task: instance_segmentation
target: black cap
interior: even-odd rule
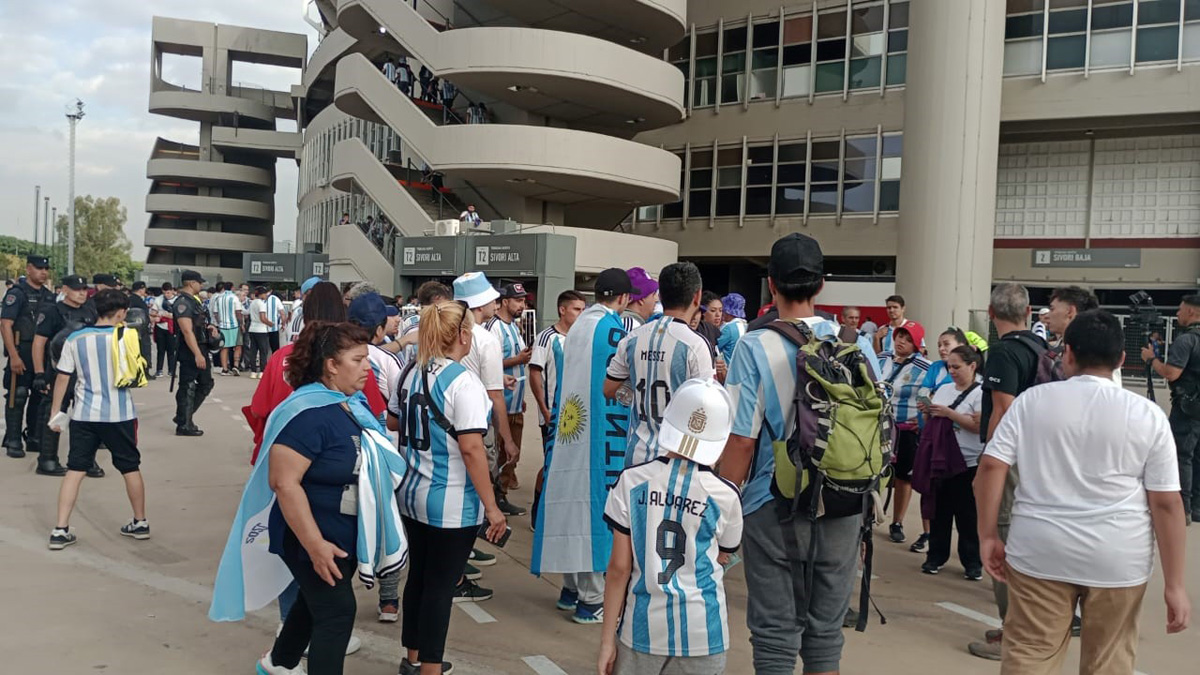
[[[116,277],[110,274],[105,274],[101,273],[93,275],[92,283],[95,285],[104,285],[112,287],[118,286]]]
[[[131,288],[134,291],[140,290],[146,288],[147,285],[145,281],[140,281],[140,280],[133,283]]]
[[[812,280],[823,275],[823,255],[817,241],[811,237],[797,233],[791,233],[777,240],[772,247],[768,268],[768,276],[778,282],[793,283]]]
[[[527,293],[522,283],[514,283],[503,286],[500,290],[500,299],[515,299],[527,297]]]
[[[35,255],[28,255],[26,260],[28,264],[40,269],[47,269],[51,266],[48,257],[34,254]]]
[[[597,298],[608,299],[622,295],[632,293],[634,289],[625,270],[618,268],[610,268],[601,272],[595,282],[595,293]]]
[[[202,283],[207,282],[199,272],[192,270],[184,270],[181,275],[181,282],[188,282],[193,281]]]
[[[84,290],[88,288],[87,281],[82,276],[76,275],[68,275],[62,279],[62,285],[63,285],[73,290]]]

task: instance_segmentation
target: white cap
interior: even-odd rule
[[[469,272],[457,278],[453,281],[454,300],[465,302],[470,309],[478,308],[494,301],[499,298],[499,293],[491,284],[483,272]]]
[[[1038,312],[1039,316],[1050,313],[1050,308],[1046,307],[1042,307]]]
[[[673,452],[701,464],[711,466],[720,458],[732,428],[732,401],[728,392],[713,379],[691,379],[682,384],[672,396],[665,412],[659,435],[659,449],[663,452]]]

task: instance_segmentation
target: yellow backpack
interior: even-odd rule
[[[127,330],[124,324],[114,326],[112,344],[112,361],[114,369],[114,380],[116,388],[137,388],[146,386],[148,382],[147,374],[148,366],[142,355],[138,330]]]

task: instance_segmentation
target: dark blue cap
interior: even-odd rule
[[[384,323],[387,318],[386,305],[379,293],[368,293],[357,297],[351,303],[348,309],[348,320],[359,325],[372,330]]]

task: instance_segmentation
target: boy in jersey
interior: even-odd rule
[[[685,381],[695,378],[709,379],[715,376],[715,365],[705,339],[690,328],[688,323],[693,315],[698,312],[702,295],[702,279],[698,268],[691,262],[669,264],[661,270],[659,281],[659,292],[664,305],[664,316],[639,327],[621,340],[614,357],[608,365],[604,391],[606,397],[615,399],[620,388],[625,385],[634,392],[624,466],[631,466],[651,460],[658,454],[656,443],[664,413],[674,393]]]
[[[495,314],[487,323],[486,328],[499,340],[502,351],[504,374],[515,381],[515,385],[503,391],[510,433],[515,444],[520,447],[523,437],[527,367],[532,355],[532,348],[527,345],[517,322],[525,310],[527,293],[521,283],[504,285],[500,290],[499,305]],[[518,459],[515,455],[501,458],[503,466],[498,481],[505,492],[519,488],[515,470]]]
[[[598,671],[604,675],[658,675],[669,672],[703,675],[724,673],[730,640],[723,582],[724,564],[741,543],[742,517],[739,491],[710,468],[720,458],[732,426],[732,401],[725,389],[711,379],[695,379],[682,383],[667,407],[654,445],[657,459],[624,469],[608,496],[604,518],[613,532],[613,547],[607,573],[603,632]]]

